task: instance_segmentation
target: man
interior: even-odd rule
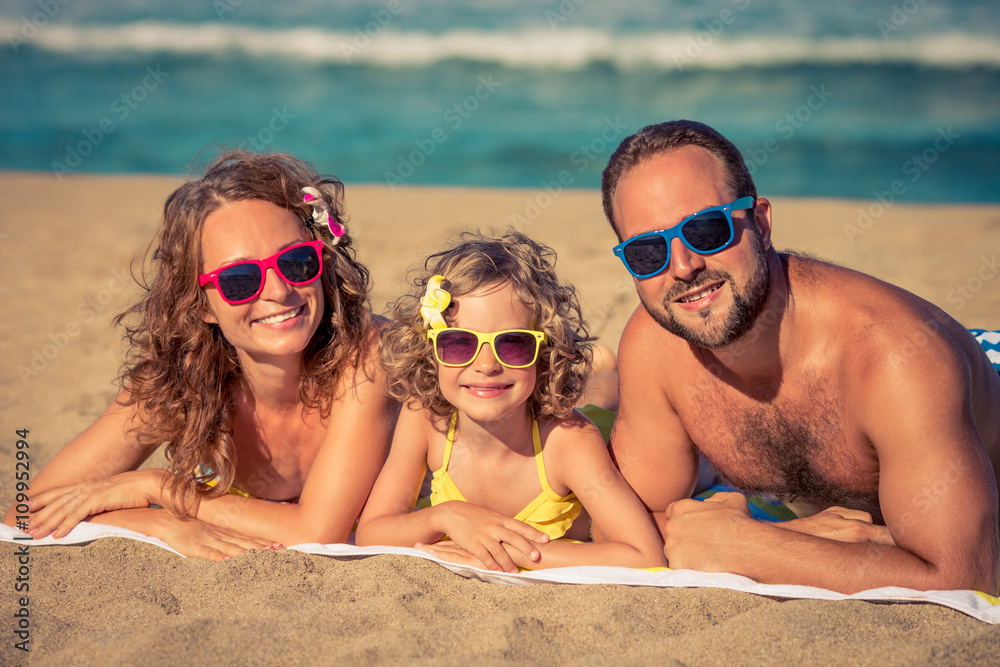
[[[625,140],[611,158],[601,183],[605,212],[621,242],[616,251],[632,272],[641,302],[624,331],[619,350],[621,402],[611,447],[620,469],[658,521],[670,567],[738,573],[764,582],[801,584],[848,592],[886,586],[997,591],[998,527],[997,469],[1000,464],[1000,378],[970,333],[932,304],[869,276],[800,255],[776,252],[771,243],[771,204],[757,192],[738,149],[712,128],[686,120],[650,126]],[[691,500],[701,452],[726,482],[740,490],[807,502],[823,512],[781,525],[751,520],[744,495],[720,492],[704,502]]]

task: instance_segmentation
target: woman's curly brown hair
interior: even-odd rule
[[[302,187],[311,186],[320,191],[332,217],[343,223],[343,184],[334,177],[319,175],[309,164],[286,154],[227,151],[217,156],[200,179],[184,183],[165,201],[163,221],[144,258],[141,283],[145,293],[135,305],[117,317],[116,323],[127,322],[125,336],[131,345],[119,379],[129,405],[136,405],[139,418],[134,429],[141,446],[164,446],[172,474],[170,489],[180,516],[186,515],[196,493],[204,497],[219,497],[230,487],[235,473],[235,451],[232,435],[235,390],[243,377],[235,349],[224,337],[218,325],[204,322],[202,316],[209,306],[205,292],[198,284],[202,272],[201,229],[209,215],[230,203],[258,199],[291,211],[300,219],[309,237],[324,241],[322,285],[325,307],[320,325],[303,354],[303,369],[297,394],[304,405],[329,414],[340,378],[351,369],[363,369],[375,322],[368,306],[369,270],[357,262],[350,235],[346,231],[335,246],[329,230],[312,223],[312,207],[303,203]],[[221,479],[213,488],[205,483],[217,476]],[[201,465],[213,472],[198,471]]]
[[[493,284],[509,282],[518,298],[533,312],[533,328],[547,333],[548,343],[538,354],[536,386],[527,404],[539,418],[566,419],[585,389],[592,362],[591,342],[574,287],[560,283],[554,271],[556,256],[554,250],[515,231],[510,231],[497,239],[466,231],[454,247],[431,256],[424,262],[424,274],[414,280],[416,291],[397,300],[392,309],[393,322],[381,331],[380,357],[387,372],[388,391],[393,398],[420,406],[440,416],[449,415],[454,409],[441,395],[433,353],[420,312],[420,299],[430,278],[436,274],[445,277],[441,287],[457,298]]]

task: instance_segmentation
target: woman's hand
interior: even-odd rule
[[[158,519],[154,535],[186,557],[194,557],[214,561],[226,560],[243,553],[250,549],[280,549],[282,545],[274,541],[248,536],[195,519],[181,520],[164,510],[159,510],[163,516]]]
[[[41,539],[51,534],[54,538],[64,537],[80,522],[95,514],[118,510],[148,507],[151,503],[150,496],[158,490],[166,472],[157,468],[139,471],[130,471],[94,482],[85,482],[55,488],[33,496],[29,503],[30,518],[28,532],[34,539]]]
[[[857,543],[865,542],[895,546],[895,543],[887,527],[874,524],[870,513],[863,511],[834,506],[808,517],[784,522],[777,522],[772,524],[781,528],[836,541]]]
[[[455,544],[480,562],[479,566],[498,571],[517,572],[517,567],[505,548],[505,543],[522,554],[531,562],[537,562],[542,555],[530,540],[543,544],[549,542],[549,536],[527,524],[474,504],[462,501],[450,501],[432,508],[442,514],[441,528]]]

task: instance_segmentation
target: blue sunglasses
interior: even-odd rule
[[[722,250],[732,243],[735,233],[732,218],[733,211],[753,208],[756,202],[752,196],[745,196],[729,204],[709,208],[689,216],[672,228],[640,234],[617,245],[613,250],[633,276],[640,279],[649,278],[662,272],[669,265],[671,240],[679,237],[686,247],[698,254],[711,254]]]

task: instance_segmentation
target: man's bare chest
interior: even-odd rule
[[[787,500],[798,499],[825,506],[836,505],[855,507],[877,512],[878,462],[870,445],[853,434],[845,403],[833,388],[804,383],[798,391],[780,391],[766,400],[758,400],[721,383],[703,386],[700,396],[685,396],[678,411],[690,437],[727,483],[746,492],[762,493]]]

